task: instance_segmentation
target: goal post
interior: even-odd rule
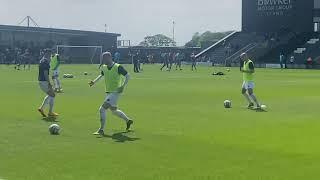
[[[103,52],[103,47],[101,46],[77,46],[61,45],[57,45],[56,48],[56,53],[60,55],[61,61],[68,64],[100,64],[101,62],[101,58],[100,58]]]

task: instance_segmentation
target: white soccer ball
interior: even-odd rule
[[[60,126],[57,124],[53,124],[49,126],[49,131],[51,135],[59,135],[60,131]]]
[[[228,68],[227,71],[228,72],[232,71]]]
[[[261,109],[263,110],[267,110],[267,106],[265,105],[261,105]]]
[[[232,104],[230,100],[225,100],[224,103],[224,107],[227,108],[231,108],[232,106]]]
[[[68,78],[72,79],[73,77],[74,79],[74,75],[70,74],[69,74]]]

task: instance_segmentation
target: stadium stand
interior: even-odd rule
[[[117,39],[121,34],[100,32],[86,31],[77,30],[59,29],[50,28],[32,27],[16,26],[0,25],[0,63],[7,63],[5,64],[17,63],[18,59],[17,57],[27,50],[31,53],[31,63],[37,63],[40,55],[41,49],[50,48],[56,48],[57,45],[82,46],[102,46],[104,50],[115,51],[117,47]],[[77,50],[72,50],[77,52],[73,53],[74,54],[84,53],[84,58],[77,57],[77,59],[72,61],[74,63],[91,63],[89,58],[86,57],[91,55],[92,49],[86,50],[88,52],[86,54],[83,49]]]
[[[313,60],[313,64],[318,68],[319,68],[320,62],[320,35],[318,34],[314,34],[313,37],[306,41],[305,44],[302,45],[296,48],[291,54],[291,56],[293,56],[295,60],[295,63],[300,64],[306,64],[307,59],[311,57]]]
[[[280,54],[284,55],[287,63],[291,57],[295,57],[295,63],[302,65],[306,63],[306,59],[313,60],[317,63],[320,55],[317,53],[319,49],[320,15],[320,2],[318,7],[311,1],[286,1],[284,6],[279,0],[279,4],[275,3],[273,4],[268,1],[259,1],[259,3],[249,0],[243,0],[242,21],[242,31],[234,33],[199,53],[196,57],[209,56],[214,62],[214,64],[219,64],[229,66],[239,66],[239,57],[241,53],[245,52],[259,65],[266,67],[266,64],[276,64],[280,65]],[[314,34],[314,30],[319,32],[315,33]]]

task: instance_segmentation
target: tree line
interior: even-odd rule
[[[217,42],[223,38],[233,32],[232,31],[218,32],[205,31],[207,32],[201,33],[198,32],[193,35],[191,40],[185,44],[185,47],[197,47],[206,48]],[[165,47],[176,46],[176,42],[171,38],[165,35],[161,34],[156,34],[158,35],[149,36],[145,37],[143,41],[139,44],[139,46],[148,47]]]

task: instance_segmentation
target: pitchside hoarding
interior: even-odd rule
[[[313,31],[313,14],[314,0],[243,0],[242,5],[242,30],[246,32],[276,32],[282,30],[290,30],[298,32],[309,32]]]

